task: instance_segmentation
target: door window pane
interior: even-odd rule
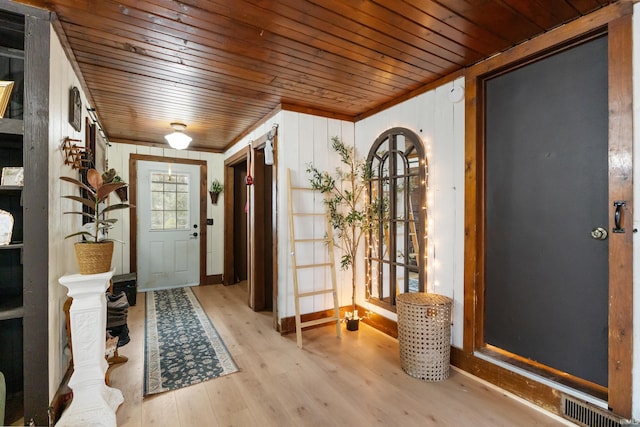
[[[189,230],[189,176],[180,174],[172,174],[152,173],[151,178],[150,190],[151,196],[151,230]]]

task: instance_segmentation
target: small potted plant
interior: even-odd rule
[[[219,194],[223,191],[224,187],[220,180],[216,179],[213,179],[210,186],[209,192],[212,204],[217,204]]]
[[[353,331],[358,330],[360,317],[356,308],[356,287],[357,281],[354,263],[360,243],[362,239],[373,223],[370,215],[366,208],[366,189],[371,177],[371,173],[366,161],[357,159],[354,147],[348,147],[335,135],[332,139],[332,148],[340,157],[341,163],[345,166],[345,170],[337,168],[335,178],[327,172],[322,172],[309,163],[306,171],[311,175],[309,181],[313,190],[318,191],[326,196],[324,203],[330,215],[330,222],[334,230],[335,245],[344,251],[339,264],[343,270],[353,269],[352,276],[352,290],[351,311],[346,313],[345,318],[348,330]]]
[[[104,184],[111,183],[117,183],[124,182],[115,169],[111,168],[103,173],[102,176]],[[124,186],[115,190],[116,195],[117,195],[121,202],[128,202],[128,186]]]
[[[113,240],[106,238],[106,231],[116,223],[117,219],[104,217],[106,213],[112,211],[131,207],[124,203],[107,206],[105,202],[109,194],[127,185],[123,182],[104,183],[101,173],[94,169],[88,169],[87,174],[87,184],[71,177],[60,177],[61,180],[74,184],[86,192],[83,196],[69,195],[62,197],[79,202],[86,207],[86,211],[63,212],[67,214],[81,215],[91,220],[84,225],[82,230],[65,237],[82,236],[84,241],[74,243],[76,256],[81,274],[95,274],[109,271],[111,267],[111,261],[113,253]]]

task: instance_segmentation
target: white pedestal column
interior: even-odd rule
[[[105,376],[108,366],[105,355],[106,319],[106,302],[105,293],[114,270],[109,272],[91,275],[67,275],[60,278],[59,282],[68,288],[68,294],[73,300],[70,310],[70,321],[74,370],[68,385],[73,391],[73,400],[58,422],[55,426],[116,426],[116,417],[115,412],[124,399],[120,390],[105,385]]]

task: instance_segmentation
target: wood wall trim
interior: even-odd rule
[[[278,184],[279,166],[278,158],[279,140],[279,133],[276,132],[272,143],[274,158],[271,187],[272,185],[272,208],[273,210],[271,227],[273,239],[272,244],[272,255],[273,267],[272,271],[273,275],[272,280],[272,303],[273,325],[274,330],[278,330],[280,312],[278,307],[279,293],[279,263],[278,250],[279,246],[278,233],[278,223],[280,211],[278,202],[279,198],[279,188]]]
[[[366,112],[355,117],[352,121],[358,122],[359,121],[376,114],[415,97],[453,81],[456,79],[465,75],[465,70],[460,70],[449,74],[437,80],[406,93],[390,101],[380,105]]]
[[[279,113],[282,109],[282,105],[278,105],[261,119],[255,123],[248,129],[244,132],[243,132],[235,138],[225,147],[223,151],[226,151],[232,147],[243,139],[253,131]]]
[[[476,319],[484,319],[483,315],[476,313],[476,309],[483,306],[482,301],[476,301],[483,296],[477,292],[477,278],[483,274],[483,263],[479,249],[479,242],[484,241],[482,222],[483,201],[482,191],[484,187],[482,178],[485,174],[480,171],[483,146],[477,143],[482,136],[481,122],[482,124],[481,109],[477,106],[482,104],[482,99],[477,99],[481,94],[477,87],[477,76],[470,73],[465,78],[466,95],[465,106],[466,113],[465,120],[465,185],[464,266],[464,291],[463,348],[465,352],[470,353],[475,349],[478,338],[478,330],[476,326]]]
[[[232,249],[234,244],[233,223],[234,207],[234,203],[233,199],[235,192],[234,172],[233,167],[228,166],[225,161],[224,182],[224,219],[223,246],[224,257],[223,266],[223,281],[224,285],[230,285],[234,283],[235,272],[234,253]]]
[[[287,111],[294,112],[328,118],[351,122],[355,122],[355,117],[351,115],[343,114],[338,113],[329,111],[322,110],[315,108],[289,103],[281,103],[281,109]]]
[[[265,206],[263,202],[263,196],[266,189],[272,183],[265,183],[263,179],[266,167],[264,163],[264,152],[254,148],[252,155],[252,164],[254,181],[252,187],[252,197],[249,202],[251,211],[249,233],[248,238],[249,242],[249,266],[250,270],[249,279],[249,306],[255,311],[261,311],[265,309],[264,294],[265,289],[266,271],[265,261],[263,256],[268,249],[265,245],[266,241],[266,233],[264,225],[261,220],[265,219]]]
[[[207,275],[205,280],[204,285],[212,285],[223,284],[223,275],[221,274],[218,274],[214,275]]]
[[[50,415],[50,419],[55,425],[69,405],[72,399],[73,392],[68,384],[73,372],[73,363],[69,362],[61,381],[53,397],[49,406]]]
[[[584,37],[584,35],[597,29],[606,26],[611,22],[619,17],[632,14],[633,10],[633,3],[625,1],[619,1],[585,16],[514,47],[500,54],[478,63],[468,69],[468,75],[479,76],[489,73],[494,73],[503,67],[523,62],[533,57],[538,57],[542,54],[561,45],[568,43],[575,39]]]
[[[360,313],[368,313],[369,317],[364,317],[363,322],[372,327],[394,338],[398,338],[398,324],[392,320],[374,313],[370,312],[360,305],[355,305]],[[300,322],[307,322],[312,320],[325,319],[331,317],[335,314],[332,308],[325,310],[315,311],[312,313],[305,313],[300,315]],[[280,326],[278,330],[281,335],[295,333],[296,329],[296,317],[294,316],[280,318]],[[340,318],[344,319],[346,312],[353,309],[350,304],[340,308]],[[334,323],[323,323],[319,325],[309,326],[303,329],[303,332],[308,329],[320,328],[328,326],[333,327]]]
[[[184,164],[200,166],[200,186],[199,190],[200,196],[199,213],[200,217],[199,222],[199,230],[200,242],[199,255],[200,261],[199,284],[207,284],[206,266],[207,238],[206,214],[208,195],[207,162],[203,160],[177,158],[131,153],[129,160],[129,182],[130,198],[134,203],[137,198],[137,162],[141,160],[154,162]],[[130,227],[130,272],[137,272],[137,207],[133,206],[129,209]]]
[[[626,204],[622,213],[622,225],[625,229],[625,233],[610,233],[609,240],[609,377],[609,406],[612,411],[626,418],[631,418],[632,408],[633,318],[633,192],[633,131],[632,127],[633,115],[632,18],[630,14],[610,22],[609,29],[609,167],[609,225],[611,230],[615,227],[613,202],[625,200]]]
[[[457,366],[550,410],[557,411],[557,392],[551,387],[525,379],[482,359],[475,358],[474,351],[483,347],[484,291],[484,164],[484,129],[482,77],[499,73],[504,69],[523,64],[560,47],[567,46],[601,31],[609,34],[609,129],[610,163],[610,195],[612,199],[628,201],[623,213],[627,228],[632,229],[632,114],[632,18],[633,4],[629,2],[617,2],[468,68],[466,75],[465,160],[465,280],[463,349],[452,352],[452,360]],[[622,417],[630,418],[632,410],[632,382],[631,371],[633,358],[632,233],[626,233],[611,238],[610,264],[609,373],[608,403],[611,410]],[[612,227],[613,206],[609,222]]]
[[[224,285],[231,285],[235,283],[235,262],[233,249],[234,245],[234,199],[235,191],[234,166],[242,162],[246,162],[249,150],[247,145],[224,161],[224,223],[223,246],[224,250],[223,281]]]
[[[390,319],[386,317],[366,309],[360,305],[356,305],[356,307],[360,313],[367,313],[363,320],[364,323],[394,338],[398,338],[398,329],[397,322]],[[350,310],[350,306],[346,309]]]
[[[27,424],[32,418],[37,425],[45,425],[47,421],[47,410],[50,400],[48,383],[51,366],[48,349],[48,326],[59,327],[49,324],[49,308],[53,309],[48,300],[49,273],[48,264],[50,253],[46,241],[50,227],[49,213],[53,210],[49,206],[49,200],[52,190],[48,184],[51,179],[49,166],[50,150],[49,118],[50,86],[50,52],[48,48],[51,39],[49,14],[39,10],[8,3],[17,13],[24,14],[25,24],[24,50],[25,54],[24,70],[23,141],[24,188],[22,192],[23,218],[23,239],[25,243],[22,252],[23,269],[22,290],[24,312],[23,321],[23,415]]]
[[[229,166],[233,166],[238,164],[243,161],[246,161],[248,154],[249,150],[249,146],[247,145],[234,154],[225,159],[224,164],[225,167]]]
[[[561,395],[558,391],[539,382],[527,378],[492,363],[479,358],[468,352],[451,346],[451,364],[475,376],[498,386],[553,413],[560,415],[561,404]]]

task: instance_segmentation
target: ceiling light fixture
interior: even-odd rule
[[[170,124],[174,131],[174,132],[165,136],[165,138],[171,147],[175,149],[181,150],[187,148],[189,144],[193,139],[187,135],[183,131],[186,129],[186,125],[182,123],[172,123]]]

